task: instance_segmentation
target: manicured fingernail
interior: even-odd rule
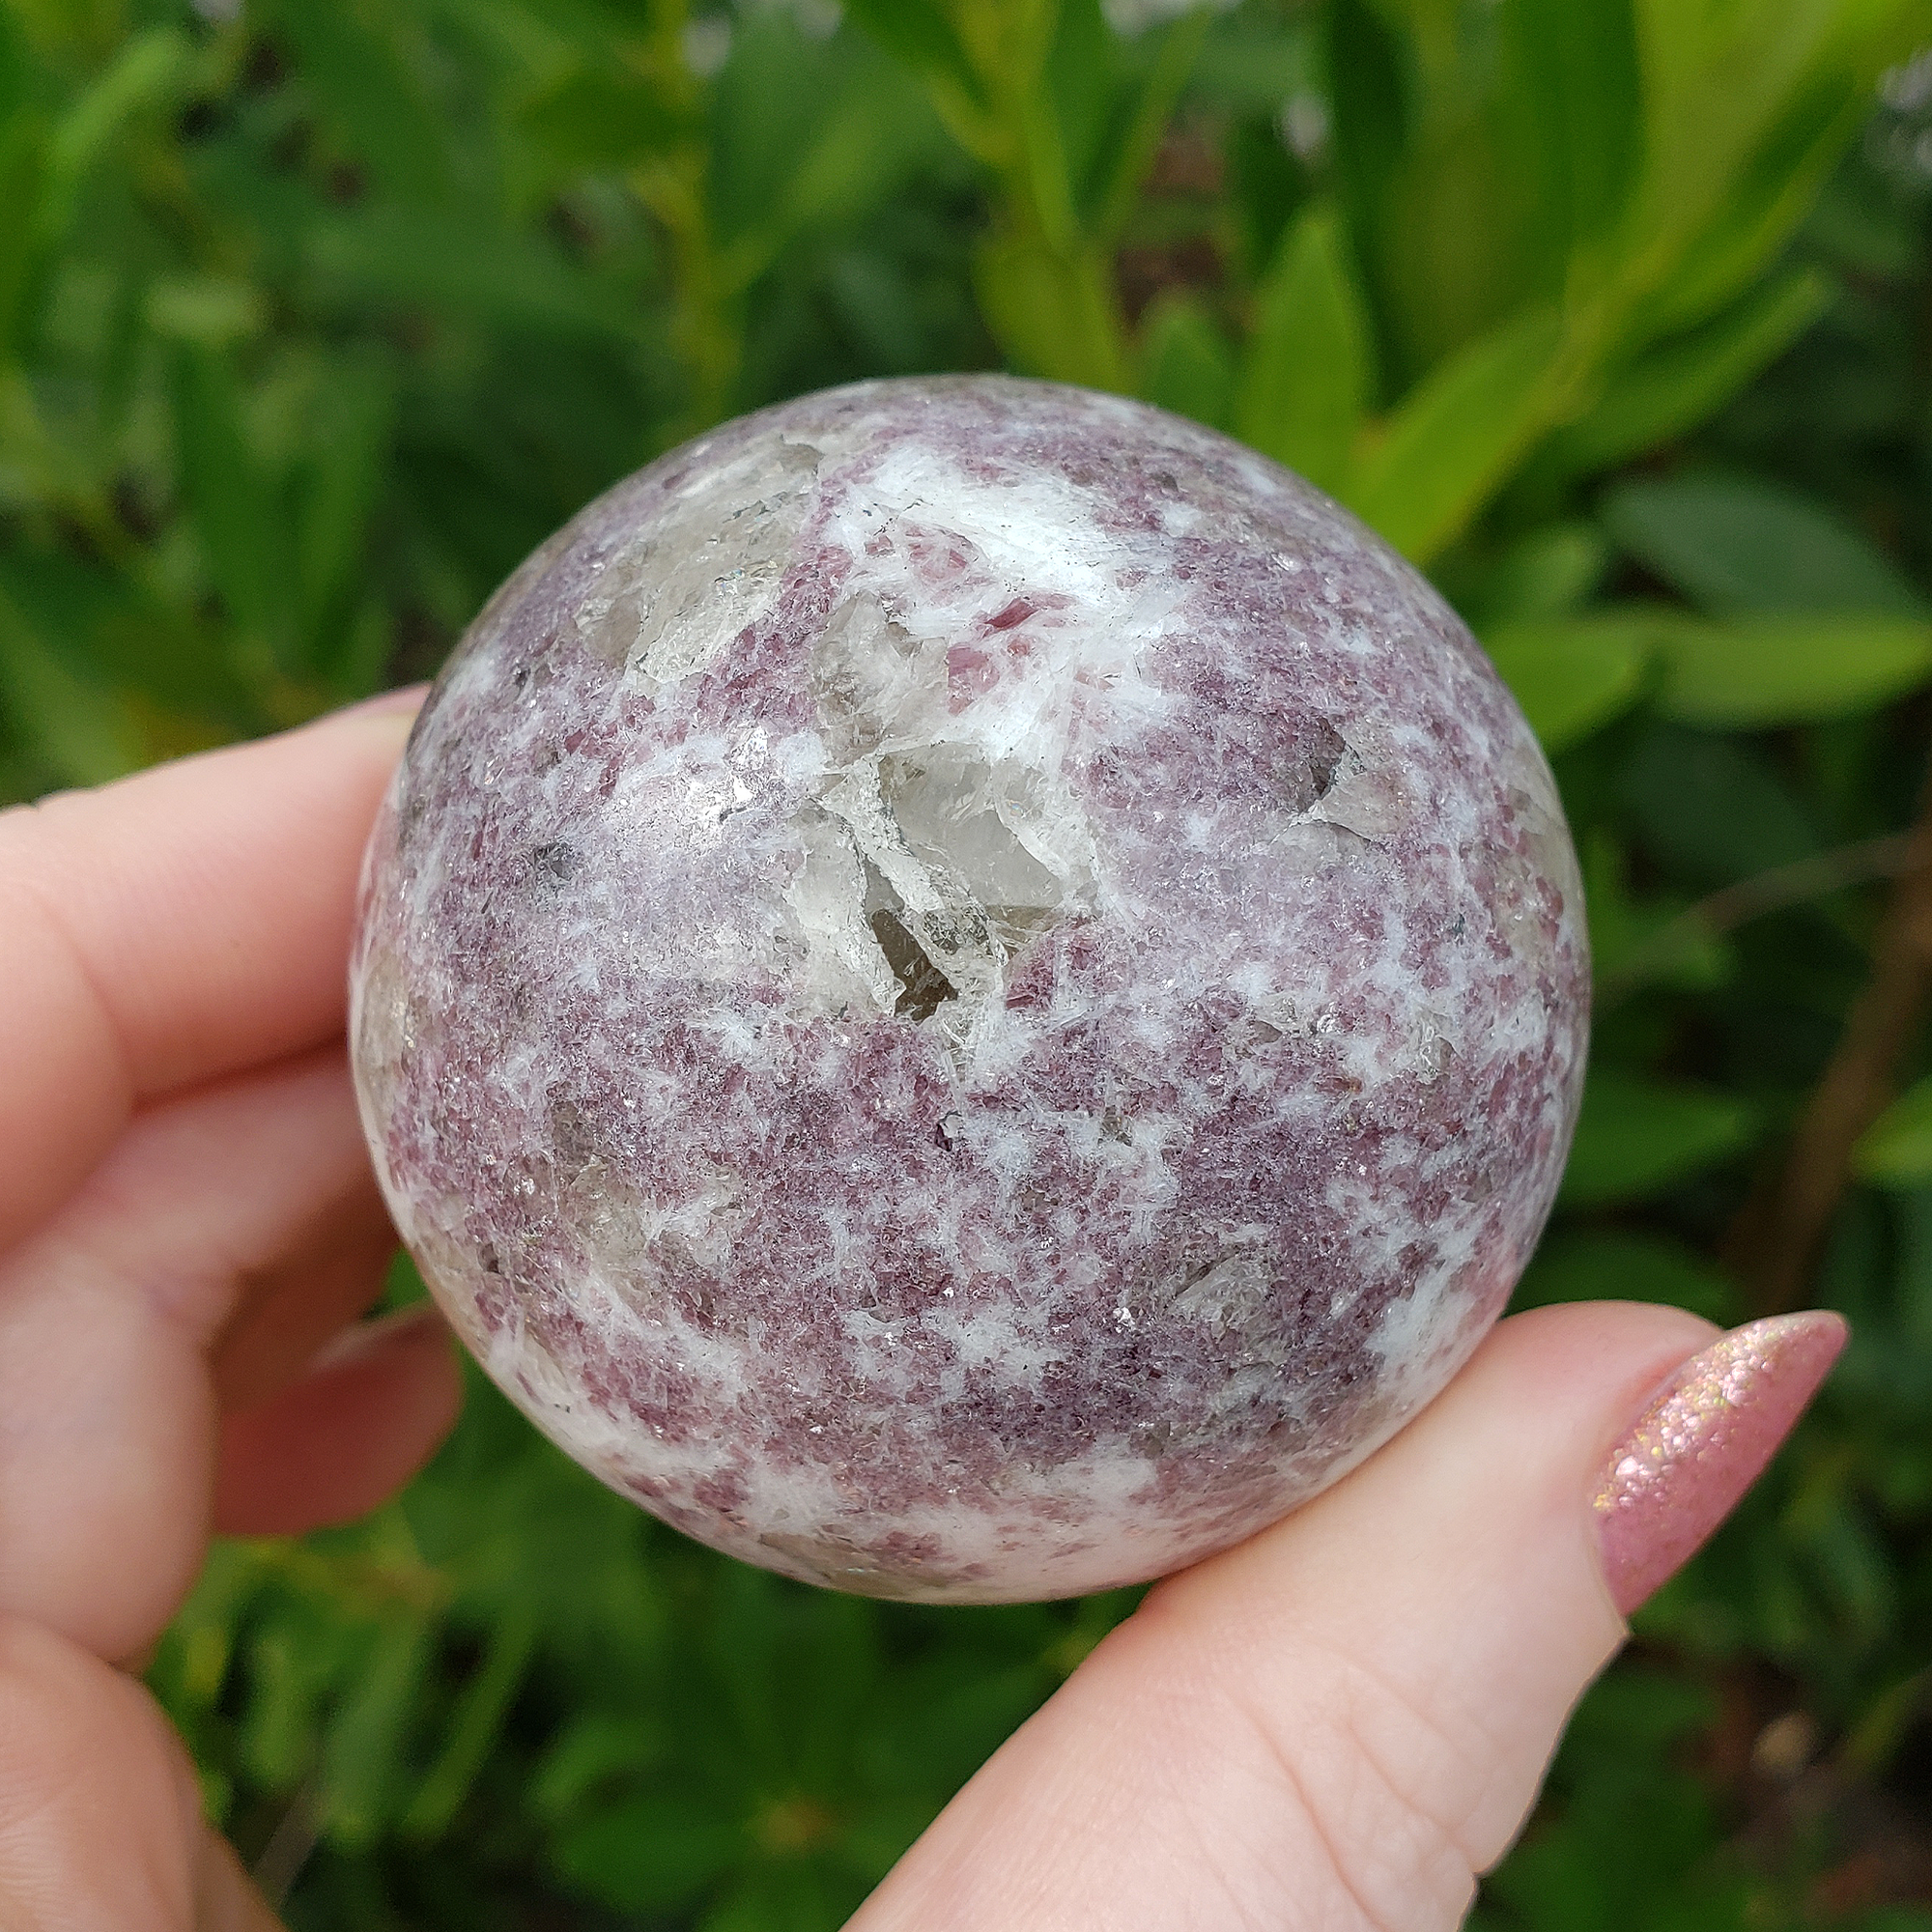
[[[1730,1332],[1686,1363],[1611,1453],[1595,1502],[1605,1575],[1619,1612],[1626,1615],[1645,1601],[1698,1549],[1735,1506],[1782,1443],[1844,1347],[1849,1328],[1840,1315],[1811,1312],[1762,1320]]]

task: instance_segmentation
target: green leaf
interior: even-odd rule
[[[1248,281],[1259,282],[1274,261],[1288,227],[1311,196],[1308,172],[1285,142],[1274,112],[1266,118],[1243,122],[1230,133],[1227,158],[1236,217],[1242,244],[1241,257]],[[1303,90],[1297,97],[1305,113],[1314,97]]]
[[[1374,265],[1378,285],[1387,293],[1388,364],[1406,383],[1424,379],[1448,359],[1501,328],[1532,302],[1553,300],[1560,285],[1537,269],[1526,236],[1530,181],[1508,153],[1497,131],[1463,102],[1460,87],[1453,106],[1431,116],[1390,185],[1380,255]]]
[[[1878,1186],[1908,1189],[1932,1184],[1932,1075],[1918,1082],[1895,1099],[1857,1142],[1853,1165],[1860,1178]]]
[[[1214,8],[1198,0],[1186,14],[1169,23],[1159,35],[1155,56],[1147,67],[1138,89],[1129,90],[1122,111],[1115,115],[1116,137],[1104,145],[1093,174],[1095,184],[1090,232],[1104,242],[1116,241],[1126,228],[1134,213],[1136,197],[1195,69],[1213,19]]]
[[[825,291],[840,323],[856,344],[867,366],[881,374],[913,373],[923,367],[923,337],[919,291],[911,284],[902,262],[879,250],[856,247],[829,249],[823,260]]]
[[[894,57],[920,71],[942,74],[954,83],[977,92],[977,80],[971,63],[946,10],[934,0],[851,0],[847,10],[868,37]]]
[[[1646,100],[1646,163],[1643,188],[1628,230],[1633,290],[1643,310],[1638,331],[1646,338],[1698,325],[1737,296],[1775,258],[1812,203],[1837,157],[1868,119],[1871,86],[1889,62],[1904,59],[1926,35],[1923,0],[1840,0],[1840,4],[1789,5],[1787,0],[1736,0],[1720,7],[1705,0],[1634,0]]]
[[[262,291],[250,283],[227,277],[197,275],[163,275],[147,284],[143,318],[155,335],[217,351],[259,334],[267,321],[267,307]]]
[[[1801,1547],[1830,1606],[1833,1627],[1843,1633],[1848,1643],[1865,1645],[1896,1622],[1899,1578],[1892,1559],[1858,1500],[1841,1492],[1817,1498],[1793,1523],[1794,1539]]]
[[[325,1828],[333,1841],[351,1848],[370,1843],[401,1813],[407,1795],[403,1753],[430,1657],[428,1629],[416,1615],[390,1614],[378,1629],[375,1639],[327,1722],[320,1769]]]
[[[630,337],[637,325],[622,303],[572,268],[556,250],[532,235],[399,210],[381,210],[315,223],[306,234],[310,265],[325,286],[503,328],[551,334]]]
[[[573,1817],[596,1807],[601,1793],[637,1781],[637,1776],[664,1758],[667,1749],[666,1723],[656,1716],[645,1718],[594,1707],[576,1714],[547,1750],[526,1791],[526,1802],[536,1816],[554,1828],[565,1828]]]
[[[286,663],[293,630],[293,579],[286,523],[244,434],[239,391],[227,362],[213,352],[188,348],[180,355],[176,386],[176,422],[182,485],[213,582],[235,623],[255,645]]]
[[[142,762],[139,741],[117,696],[82,669],[71,665],[37,634],[13,600],[0,593],[0,707],[12,716],[18,729],[65,781],[87,786],[120,777]]]
[[[1584,738],[1630,708],[1641,693],[1650,658],[1650,642],[1641,628],[1599,620],[1577,619],[1503,624],[1484,632],[1485,646],[1550,756]]]
[[[31,53],[15,7],[0,8],[0,125],[10,122],[27,108],[33,96],[35,77]]]
[[[417,1786],[400,1824],[403,1835],[422,1842],[442,1836],[496,1744],[512,1701],[527,1668],[539,1635],[534,1609],[526,1604],[515,1606],[492,1634],[482,1664],[459,1696],[437,1760]]]
[[[1404,47],[1370,0],[1333,0],[1326,12],[1325,59],[1333,156],[1350,239],[1365,270],[1378,261],[1392,177],[1406,148],[1412,111],[1410,76]]]
[[[1832,299],[1832,284],[1815,270],[1800,269],[1765,284],[1704,327],[1653,348],[1608,380],[1598,402],[1584,416],[1553,435],[1540,463],[1566,476],[1602,470],[1695,427],[1723,406],[1818,319]]]
[[[1316,48],[1308,15],[1302,14],[1286,23],[1249,11],[1209,8],[1209,34],[1197,60],[1190,93],[1241,115],[1276,117],[1284,102],[1297,96],[1313,98],[1320,92]]]
[[[1091,254],[1060,255],[1037,238],[1009,233],[990,236],[975,255],[975,282],[983,315],[995,338],[1020,372],[1124,394],[1133,387],[1107,269]]]
[[[327,403],[309,440],[310,463],[298,499],[295,533],[296,573],[308,664],[322,668],[331,640],[345,622],[358,582],[369,524],[384,484],[395,401],[393,378],[382,364],[342,357],[327,377]]]
[[[1742,294],[1776,259],[1815,201],[1835,161],[1869,117],[1868,98],[1861,87],[1845,85],[1841,76],[1821,73],[1812,76],[1761,145],[1735,173],[1732,187],[1644,317],[1647,329],[1672,331],[1702,323]]]
[[[1793,8],[1763,0],[1744,0],[1722,9],[1705,0],[1636,0],[1634,9],[1646,100],[1647,163],[1645,187],[1654,204],[1646,213],[1670,221],[1682,232],[1705,226],[1750,162],[1754,149],[1779,115],[1816,55],[1827,6]],[[1657,206],[1675,185],[1676,204],[1669,209]]]
[[[1511,1304],[1517,1310],[1554,1303],[1602,1300],[1633,1300],[1680,1306],[1728,1327],[1743,1315],[1737,1285],[1680,1242],[1647,1233],[1596,1229],[1554,1234],[1543,1243],[1524,1274]]]
[[[1158,297],[1142,323],[1143,395],[1153,404],[1221,430],[1229,426],[1235,380],[1233,353],[1225,335],[1202,302],[1184,292],[1169,291]]]
[[[1055,36],[1044,69],[1040,104],[1056,124],[1072,202],[1087,218],[1104,199],[1107,151],[1120,145],[1131,110],[1122,67],[1122,42],[1109,28],[1098,0],[1058,0]]]
[[[109,689],[128,702],[128,715],[145,720],[168,752],[195,748],[253,718],[248,696],[228,657],[219,626],[97,563],[89,564],[54,550],[17,551],[0,568],[0,580],[33,636],[56,647],[62,662],[90,687],[100,687],[94,702],[105,704]],[[120,731],[128,725],[119,703],[110,704]],[[128,762],[145,762],[150,751]]]
[[[1438,367],[1388,417],[1376,443],[1356,468],[1345,500],[1411,560],[1424,564],[1456,537],[1506,478],[1521,455],[1545,429],[1551,405],[1549,387],[1562,339],[1560,323],[1554,312],[1539,308],[1478,340]]]
[[[955,134],[976,152],[983,152],[985,101],[979,77],[948,13],[934,0],[848,0],[846,11],[861,29],[880,47],[923,77]]]
[[[729,58],[714,82],[710,111],[706,202],[721,240],[775,230],[799,196],[798,176],[823,172],[826,163],[808,159],[816,145],[844,133],[847,104],[878,109],[914,94],[892,70],[871,75],[873,86],[841,99],[840,69],[824,43],[806,36],[793,10],[775,8],[756,10],[736,26]],[[807,202],[822,198],[823,189],[809,189]]]
[[[1813,811],[1794,794],[1783,774],[1763,749],[1742,740],[1662,722],[1647,729],[1623,760],[1617,782],[1617,799],[1640,832],[1647,856],[1665,865],[1685,882],[1704,886],[1725,885],[1820,853],[1825,845]]]
[[[817,125],[790,150],[774,156],[776,171],[760,216],[773,227],[765,245],[771,253],[795,235],[836,224],[854,224],[900,193],[921,164],[935,159],[935,147],[945,153],[945,136],[926,102],[913,91],[895,84],[891,70],[874,54],[863,63],[854,63],[847,83],[830,102]]]
[[[1637,49],[1630,0],[1508,0],[1496,9],[1506,77],[1502,99],[1530,179],[1535,183],[1543,245],[1558,273],[1576,246],[1601,235],[1620,213],[1631,190],[1642,142]]]
[[[33,114],[21,112],[0,120],[0,345],[12,349],[18,339],[44,231],[41,206],[46,160],[44,129]]]
[[[1594,1207],[1654,1197],[1686,1179],[1748,1149],[1758,1132],[1758,1116],[1747,1101],[1719,1090],[1600,1067],[1592,1068],[1560,1199],[1572,1207]]]
[[[1599,827],[1584,836],[1581,855],[1597,1008],[1602,1011],[1640,985],[1662,984],[1681,990],[1710,992],[1729,983],[1739,966],[1734,949],[1700,919],[1686,917],[1692,902],[1681,895],[1633,895],[1628,881],[1628,857],[1606,831]]]
[[[333,1686],[349,1679],[367,1655],[365,1634],[345,1620],[334,1603],[327,1601],[278,1605],[252,1626],[247,1644],[247,1700],[238,1740],[240,1762],[250,1777],[271,1789],[288,1789],[311,1774],[319,1754],[320,1710]]]
[[[1024,169],[1024,188],[1009,187],[1017,227],[1037,234],[1059,255],[1070,256],[1083,245],[1083,227],[1074,197],[1073,182],[1064,145],[1064,132],[1051,101],[1042,91],[1029,90],[1023,97],[1015,133]]]
[[[1550,624],[1497,625],[1485,639],[1512,686],[1521,678],[1525,709],[1545,716],[1561,738],[1569,704],[1594,718],[1582,693],[1636,695],[1612,674],[1614,665],[1655,663],[1659,675],[1657,704],[1663,715],[1682,724],[1728,729],[1759,729],[1856,716],[1906,694],[1932,678],[1932,622],[1871,616],[1758,617],[1718,624],[1667,607],[1612,607]],[[1573,666],[1577,696],[1565,696]]]
[[[1869,612],[1908,616],[1925,615],[1926,603],[1906,578],[1861,535],[1820,505],[1778,486],[1754,478],[1713,474],[1634,480],[1607,493],[1600,511],[1605,526],[1627,552],[1702,607],[1719,615],[1760,612]]]
[[[1868,617],[1763,619],[1727,626],[1689,624],[1669,627],[1662,636],[1660,706],[1665,715],[1688,724],[1727,728],[1763,728],[1860,715],[1921,686],[1932,676],[1932,623]]]
[[[1345,487],[1355,439],[1373,387],[1367,318],[1333,211],[1321,206],[1308,211],[1290,229],[1257,296],[1257,318],[1245,359],[1236,419],[1238,434],[1251,444],[1332,493]]]
[[[558,1871],[582,1891],[622,1912],[662,1912],[688,1905],[741,1860],[747,1848],[746,1830],[712,1799],[668,1795],[639,1798],[596,1812],[564,1828],[552,1842],[552,1858]]]
[[[691,131],[687,123],[645,79],[606,66],[566,73],[525,106],[518,119],[524,131],[554,162],[570,171],[601,172],[623,169],[669,148]]]
[[[383,194],[410,204],[438,205],[450,199],[456,185],[446,142],[447,117],[429,97],[421,78],[396,45],[390,14],[349,0],[317,6],[306,0],[278,0],[271,16],[294,43],[303,77],[313,88],[320,109],[351,154],[366,166]]]
[[[1530,529],[1456,599],[1479,630],[1513,622],[1566,617],[1586,602],[1598,586],[1609,563],[1609,547],[1603,532],[1594,524],[1564,522]]]
[[[67,109],[53,128],[47,150],[45,177],[37,223],[43,243],[51,243],[67,231],[84,183],[115,138],[135,115],[172,99],[185,78],[192,57],[191,45],[177,29],[155,27],[123,43],[112,62]]]

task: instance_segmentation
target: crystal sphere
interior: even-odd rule
[[[1444,1384],[1500,1311],[1550,1208],[1579,1098],[1588,997],[1580,883],[1551,775],[1525,720],[1462,623],[1407,563],[1311,486],[1228,439],[1132,401],[1003,377],[866,383],[762,411],[680,448],[611,490],[532,555],[483,610],[433,689],[372,837],[352,973],[354,1067],[373,1158],[400,1231],[455,1328],[514,1403],[601,1479],[701,1542],[795,1577],[883,1596],[970,1603],[1068,1595],[1158,1576],[1251,1534],[1355,1465]]]

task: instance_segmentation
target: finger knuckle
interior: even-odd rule
[[[1489,1774],[1480,1754],[1406,1689],[1360,1659],[1321,1651],[1297,1657],[1293,1692],[1286,1699],[1242,1698],[1245,1719],[1289,1804],[1300,1812],[1353,1917],[1342,1919],[1378,1932],[1417,1932],[1459,1925],[1473,1897],[1478,1863],[1471,1851],[1468,1826],[1481,1809]]]

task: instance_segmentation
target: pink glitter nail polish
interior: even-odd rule
[[[1710,1536],[1770,1462],[1843,1349],[1849,1329],[1834,1312],[1808,1312],[1760,1321],[1729,1332],[1690,1361],[1655,1399],[1608,1458],[1595,1501],[1605,1578],[1620,1613],[1629,1614],[1679,1569]]]

